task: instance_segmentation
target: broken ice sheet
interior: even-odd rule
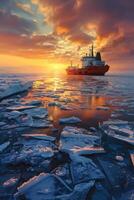
[[[1,162],[5,164],[11,164],[15,165],[19,163],[24,163],[33,165],[37,165],[42,161],[45,159],[47,159],[51,158],[54,154],[54,150],[55,146],[53,142],[42,140],[31,139],[27,140],[22,140],[21,143],[24,146],[20,149],[19,153],[18,151],[14,152],[14,151],[8,154],[3,158]]]
[[[134,150],[130,150],[129,152],[131,160],[133,166],[134,168]]]
[[[68,153],[71,157],[73,152],[73,154],[81,155],[86,154],[99,153],[103,153],[104,151],[104,149],[102,148],[97,148],[96,146],[99,146],[100,144],[100,137],[93,135],[90,132],[89,136],[88,134],[83,134],[84,131],[82,132],[83,129],[81,129],[74,127],[65,127],[61,133],[60,141],[60,145],[59,150]],[[95,146],[95,148],[93,147]],[[85,131],[86,133],[86,130]]]
[[[91,159],[81,156],[74,156],[72,159],[71,164],[70,162],[70,167],[72,179],[74,184],[78,184],[83,182],[87,182],[91,180],[102,179],[104,179],[105,178],[103,173],[101,171],[95,164]]]
[[[33,139],[25,141],[24,142],[24,147],[23,147],[21,152],[22,156],[26,154],[30,154],[29,155],[31,154],[31,156],[40,156],[44,158],[48,158],[53,156],[54,154],[53,149],[52,149],[55,145],[52,143],[48,141],[39,140]]]
[[[38,128],[47,128],[52,126],[49,121],[41,118],[42,119],[35,118],[35,119],[30,115],[22,113],[24,114],[22,115],[16,119],[17,125],[21,127],[25,127]],[[36,114],[33,115],[37,117],[39,115],[38,112],[36,116]],[[41,116],[39,117],[43,117],[46,115],[44,114]],[[31,114],[33,114],[32,112]]]
[[[0,122],[0,127],[6,125],[6,123],[4,122]]]
[[[77,117],[73,116],[71,117],[62,118],[58,121],[62,124],[71,124],[80,123],[81,121],[82,120]]]
[[[25,114],[23,115],[22,115],[17,118],[17,123],[20,125],[18,126],[22,126],[31,127],[33,124],[33,120],[31,116]]]
[[[50,136],[42,134],[36,134],[38,133],[34,134],[23,134],[22,136],[30,138],[30,137],[33,138],[41,140],[45,140],[54,142],[56,139],[55,137]]]
[[[109,107],[103,106],[99,106],[95,108],[98,110],[105,110],[106,111],[110,109]]]
[[[50,174],[45,174],[43,173],[38,176],[36,176],[31,179],[18,188],[18,192],[15,195],[16,200],[17,200],[21,199],[22,194],[26,199],[33,200],[41,200],[43,199],[48,200],[52,199],[50,200],[85,200],[88,192],[93,186],[94,185],[94,181],[91,181],[87,183],[82,183],[75,186],[73,191],[60,177]]]
[[[110,193],[108,193],[107,189],[102,185],[98,182],[95,183],[94,191],[91,195],[90,192],[88,196],[89,196],[87,199],[91,197],[92,200],[115,200],[114,197],[112,197]]]
[[[104,171],[106,175],[108,180],[112,186],[112,187],[116,189],[117,187],[121,187],[123,185],[121,184],[126,184],[126,176],[128,176],[124,173],[127,173],[118,165],[111,161],[107,160],[103,160],[98,158],[100,164]]]
[[[134,125],[133,123],[129,123],[125,121],[119,121],[121,120],[117,121],[119,120],[115,121],[112,121],[104,122],[102,126],[101,126],[103,133],[107,135],[120,141],[122,141],[132,145],[134,145],[134,133],[133,129]]]
[[[47,109],[43,107],[38,107],[40,108],[35,108],[28,110],[24,110],[23,113],[26,114],[30,115],[31,117],[36,118],[42,119],[46,117],[47,115],[48,117],[48,110]]]
[[[15,111],[17,110],[9,112],[8,112],[4,114],[4,118],[5,117],[9,119],[16,119],[21,115],[23,114],[19,111]]]
[[[133,200],[134,198],[134,190],[132,189],[128,191],[122,193],[121,198],[120,196],[119,200]]]
[[[72,179],[70,172],[70,164],[69,163],[65,163],[64,165],[59,166],[52,171],[52,173],[59,177],[64,181],[65,181],[65,182],[72,190],[73,186]]]
[[[4,182],[3,185],[5,187],[10,187],[16,184],[17,184],[18,180],[18,178],[13,177],[9,179]]]
[[[10,85],[7,85],[4,89],[4,91],[0,92],[0,100],[1,100],[10,96],[13,95],[23,92],[24,92],[30,89],[31,88],[33,83],[32,82],[28,82],[24,83],[22,82],[18,82]]]
[[[41,100],[30,100],[32,101],[29,100],[22,102],[26,104],[26,105],[39,106],[43,103],[42,102]]]
[[[29,127],[36,128],[48,128],[53,126],[48,120],[40,119],[36,120],[33,120],[33,124]]]
[[[61,105],[61,103],[54,101],[55,102],[50,102],[49,101],[48,106],[55,106],[60,107]]]
[[[0,198],[1,200],[3,199],[7,199],[11,198],[11,195],[13,195],[20,178],[20,174],[14,173],[16,174],[12,174],[8,173],[4,175],[1,175],[0,182]]]
[[[36,106],[24,105],[15,105],[17,106],[13,106],[7,107],[7,110],[12,111],[16,110],[19,111],[25,110],[29,109],[36,108]]]
[[[127,127],[128,128],[124,127],[124,128],[118,126],[112,125],[110,125],[109,128],[110,129],[114,131],[118,131],[116,132],[119,133],[124,136],[131,137],[133,138],[134,136],[134,131],[130,129]]]
[[[130,123],[128,121],[120,120],[116,119],[118,120],[111,120],[105,121],[104,120],[103,125],[124,125],[122,126],[127,125]]]
[[[0,144],[0,153],[6,149],[10,144],[10,142],[8,141],[2,144]]]

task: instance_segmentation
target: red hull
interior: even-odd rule
[[[108,73],[109,67],[110,66],[106,65],[104,66],[93,66],[91,67],[90,65],[89,69],[87,66],[87,68],[83,68],[69,69],[66,70],[68,75],[93,75],[98,76],[96,75],[103,76],[104,76],[107,71]]]

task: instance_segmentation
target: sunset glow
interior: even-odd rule
[[[38,73],[42,73],[54,71],[63,72],[72,60],[75,65],[79,65],[81,56],[88,52],[89,46],[94,43],[96,50],[100,50],[102,53],[102,57],[111,65],[110,72],[123,71],[133,71],[134,54],[134,30],[133,26],[134,12],[134,4],[132,0],[127,1],[117,0],[109,0],[111,1],[103,0],[102,1],[96,0],[18,0],[1,0],[0,3],[0,72],[12,72],[23,73],[27,72]]]

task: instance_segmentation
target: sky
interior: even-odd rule
[[[110,66],[110,72],[132,72],[134,68],[134,0],[0,0],[0,72],[18,72],[22,73],[29,72],[42,73],[48,71],[63,71],[70,63],[71,60],[74,65],[80,65],[80,58],[88,52],[92,43],[95,47],[95,51],[102,51],[102,57]]]

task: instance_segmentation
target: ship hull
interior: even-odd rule
[[[66,71],[68,75],[87,75],[100,76],[104,76],[107,71],[108,73],[109,67],[110,66],[106,65],[104,66],[92,66],[84,68],[67,69]]]

